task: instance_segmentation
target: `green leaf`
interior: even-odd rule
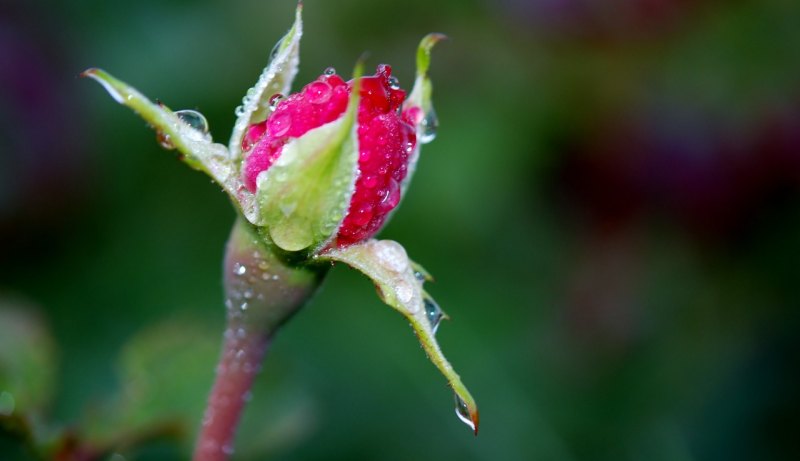
[[[389,240],[371,240],[343,248],[332,249],[319,255],[315,259],[343,262],[367,275],[377,287],[379,294],[384,302],[398,311],[409,321],[428,357],[446,378],[456,397],[456,410],[460,418],[477,433],[478,427],[478,414],[477,405],[458,375],[443,354],[435,338],[435,332],[439,319],[434,310],[439,308],[431,297],[423,290],[423,282],[431,277],[424,270],[409,259],[404,248],[399,243]]]
[[[241,143],[247,129],[250,125],[266,120],[271,111],[269,101],[272,95],[279,93],[285,95],[289,93],[292,82],[298,70],[299,60],[299,46],[302,33],[302,1],[297,5],[295,21],[292,27],[288,32],[275,46],[270,62],[263,71],[255,85],[247,91],[242,104],[237,110],[237,117],[229,144],[229,151],[233,160],[239,161],[242,155]]]
[[[56,375],[55,347],[52,338],[39,317],[28,306],[9,305],[5,299],[0,304],[0,416],[5,416],[40,411],[47,405],[53,394]]]
[[[347,212],[358,175],[358,137],[356,119],[359,97],[358,82],[352,90],[347,111],[337,120],[312,130],[286,144],[280,156],[269,170],[259,175],[257,182],[258,203],[261,210],[261,221],[255,225],[268,226],[269,239],[283,250],[292,252],[323,247],[334,235]],[[361,64],[356,67],[354,79],[357,83],[361,73]]]
[[[223,145],[211,142],[211,137],[206,133],[189,124],[164,105],[154,103],[133,87],[100,69],[94,68],[85,71],[80,75],[97,80],[117,102],[131,108],[154,128],[162,142],[167,142],[184,155],[183,160],[193,168],[203,171],[218,183],[234,198],[241,188],[241,182],[229,157],[227,149]]]
[[[135,334],[123,348],[118,365],[119,382],[123,385],[114,396],[101,405],[95,405],[85,417],[83,429],[89,440],[101,446],[123,442],[127,445],[137,445],[147,439],[173,433],[182,434],[186,450],[193,442],[192,437],[203,414],[204,405],[214,376],[213,365],[219,355],[220,334],[190,319],[174,318],[149,327]]]

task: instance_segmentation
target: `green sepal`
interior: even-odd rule
[[[114,77],[101,69],[93,68],[83,72],[80,76],[92,78],[102,85],[115,101],[130,108],[139,115],[152,127],[156,130],[161,141],[168,140],[169,144],[183,154],[182,160],[193,168],[203,171],[223,187],[228,194],[235,199],[237,190],[241,189],[241,181],[224,145],[212,142],[210,135],[191,126],[162,104],[152,102],[140,92],[126,83]]]
[[[404,111],[410,108],[419,108],[422,112],[421,119],[414,122],[417,133],[417,141],[415,149],[410,156],[407,175],[402,184],[403,190],[407,187],[414,173],[419,156],[420,145],[429,141],[432,137],[429,133],[435,133],[438,123],[432,102],[432,84],[428,74],[431,57],[431,50],[436,43],[447,38],[443,33],[432,33],[425,36],[418,45],[416,60],[416,75],[414,85],[411,92],[403,105]]]
[[[423,290],[423,283],[431,277],[421,267],[410,260],[404,248],[395,241],[373,239],[343,248],[331,249],[315,257],[316,260],[342,262],[358,270],[370,278],[377,288],[381,299],[387,304],[402,314],[410,323],[428,357],[446,378],[456,397],[462,401],[476,435],[478,428],[478,410],[475,401],[453,368],[443,354],[435,337],[435,329],[436,325],[432,324],[426,311],[426,299],[432,302],[432,298]]]
[[[261,211],[260,220],[256,225],[267,227],[270,240],[281,249],[290,252],[319,249],[325,246],[335,234],[348,210],[358,175],[358,151],[357,112],[359,100],[359,79],[362,67],[359,62],[354,74],[355,85],[352,90],[347,110],[339,119],[312,130],[286,144],[280,156],[268,170],[260,174],[257,179],[257,202]]]
[[[289,31],[274,47],[269,64],[265,67],[255,85],[247,91],[242,101],[242,105],[237,110],[237,119],[234,126],[229,144],[229,151],[232,160],[239,161],[242,155],[242,148],[241,144],[247,128],[251,125],[266,120],[271,112],[269,100],[273,95],[278,94],[288,95],[292,82],[298,71],[299,59],[299,47],[302,34],[302,2],[299,2],[296,9],[295,22]]]

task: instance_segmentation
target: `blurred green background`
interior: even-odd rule
[[[800,324],[797,265],[800,248],[800,3],[794,0],[506,0],[306,1],[299,86],[332,65],[346,75],[364,50],[371,65],[390,62],[404,87],[412,84],[415,46],[424,34],[437,30],[451,37],[433,52],[434,99],[441,124],[437,141],[425,146],[413,186],[382,237],[397,240],[437,278],[430,291],[453,319],[439,329],[440,344],[480,404],[482,425],[477,439],[455,418],[446,383],[425,357],[405,321],[378,300],[369,281],[343,266],[333,270],[319,295],[279,335],[264,366],[241,432],[238,460],[800,460]],[[212,376],[223,325],[221,257],[234,212],[220,189],[158,147],[153,133],[132,112],[114,103],[96,83],[76,77],[85,67],[102,67],[172,107],[198,109],[207,116],[215,139],[226,144],[240,98],[264,67],[271,47],[292,23],[292,0],[1,1],[0,12],[0,356],[0,459],[38,459],[33,444],[70,459],[187,460]],[[37,442],[21,443],[21,415],[28,415]]]

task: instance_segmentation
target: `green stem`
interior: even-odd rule
[[[288,264],[266,246],[252,227],[241,219],[237,219],[227,245],[224,267],[224,283],[226,296],[227,322],[222,353],[194,454],[193,461],[226,461],[232,453],[236,427],[249,396],[251,387],[267,348],[278,328],[305,304],[319,285],[327,270],[324,266],[295,266]]]

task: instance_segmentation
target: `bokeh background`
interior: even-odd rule
[[[452,38],[435,49],[431,73],[441,126],[436,141],[425,146],[414,184],[383,237],[397,240],[438,279],[429,289],[452,318],[437,334],[444,349],[480,404],[482,425],[477,439],[454,417],[451,394],[400,316],[379,302],[368,280],[342,266],[333,270],[318,297],[281,332],[268,357],[246,416],[235,460],[555,460],[800,460],[800,294],[800,3],[794,0],[457,0],[388,2],[307,0],[299,82],[310,81],[331,65],[346,74],[365,50],[371,64],[391,63],[402,84],[411,85],[417,40],[434,30]],[[101,66],[172,107],[198,109],[207,116],[215,139],[226,142],[234,120],[233,109],[265,65],[270,49],[292,22],[293,1],[81,0],[72,2],[3,0],[0,5],[0,412],[0,460],[62,455],[62,459],[187,460],[213,373],[222,327],[221,256],[234,213],[221,190],[158,147],[153,133],[127,109],[116,105],[96,83],[76,77],[85,67]]]

